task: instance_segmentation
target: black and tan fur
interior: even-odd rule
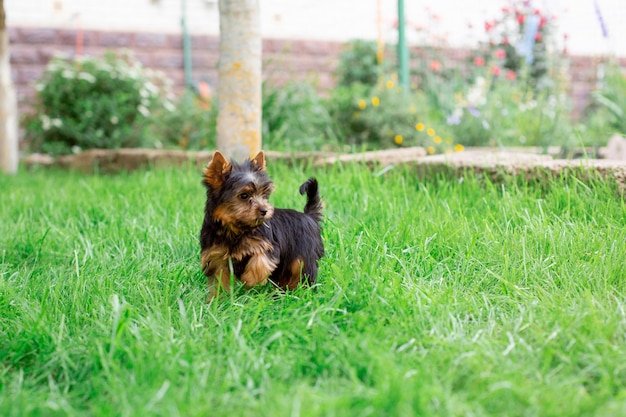
[[[272,282],[281,289],[293,289],[301,283],[313,284],[317,275],[318,261],[325,254],[321,236],[322,207],[316,179],[311,178],[301,185],[299,193],[307,195],[307,201],[303,212],[287,209],[275,208],[267,201],[275,186],[267,175],[264,153],[260,152],[256,157],[241,164],[227,161],[220,152],[216,152],[205,169],[203,182],[207,189],[207,197],[204,220],[200,236],[202,268],[209,281],[209,300],[213,299],[221,289],[229,291],[231,273],[248,288]]]

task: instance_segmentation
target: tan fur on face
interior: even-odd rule
[[[220,205],[214,210],[212,214],[214,219],[218,221],[232,233],[236,234],[236,235],[241,233],[241,229],[234,223],[240,220],[233,211],[229,207],[225,205]]]
[[[256,194],[253,187],[243,187],[233,199],[228,200],[216,207],[212,214],[213,218],[218,221],[231,232],[235,234],[240,234],[243,228],[247,227],[252,228],[260,226],[263,222],[270,219],[274,213],[274,209],[263,196]],[[251,195],[251,199],[243,200],[237,197],[243,193]],[[264,217],[260,213],[261,208],[262,209],[268,210]]]

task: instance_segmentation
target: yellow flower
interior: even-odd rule
[[[431,146],[428,146],[427,149],[426,148],[428,154],[434,154],[436,150],[435,151],[435,147]]]
[[[435,130],[432,128],[428,128],[427,131],[428,136],[435,136]]]
[[[415,105],[411,105],[409,108],[409,113],[412,114],[416,113],[417,110]]]
[[[402,135],[397,135],[394,137],[394,141],[397,145],[401,145],[403,143],[403,139]]]
[[[366,108],[367,104],[368,103],[364,100],[362,99],[358,101],[358,107],[362,110]]]
[[[434,136],[433,142],[437,144],[441,144],[442,142],[442,138],[440,136],[436,136],[435,138]]]
[[[423,123],[419,122],[420,123],[417,123],[415,127],[417,131],[421,131],[420,132],[424,130],[425,129],[425,125]]]
[[[464,150],[464,146],[460,144],[456,144],[458,145],[455,145],[455,151],[458,152],[462,152]]]
[[[387,90],[388,89],[392,89],[394,86],[394,82],[392,80],[388,80],[386,83]]]
[[[379,98],[376,96],[375,96],[370,100],[372,101],[372,105],[375,107],[379,106],[380,102]]]

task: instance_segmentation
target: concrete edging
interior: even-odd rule
[[[602,178],[615,180],[621,193],[626,193],[626,161],[618,160],[582,159],[555,159],[549,154],[525,153],[516,148],[510,151],[489,148],[473,149],[458,153],[428,156],[423,148],[419,147],[392,149],[351,154],[339,154],[319,152],[284,153],[272,151],[266,151],[267,160],[282,160],[295,163],[306,163],[318,168],[328,167],[338,164],[363,163],[371,167],[376,166],[403,165],[414,167],[422,175],[443,172],[455,175],[461,175],[469,170],[497,179],[504,175],[521,176],[528,180],[539,180],[557,177],[565,173],[572,173],[583,180],[598,176]],[[140,149],[117,149],[113,150],[93,149],[74,155],[61,156],[56,158],[35,154],[26,157],[23,161],[29,169],[40,166],[74,170],[87,173],[107,173],[129,172],[139,169],[153,167],[195,165],[200,171],[212,157],[213,151],[195,151]]]

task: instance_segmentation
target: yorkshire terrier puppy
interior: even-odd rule
[[[227,161],[220,152],[215,152],[212,159],[205,168],[203,182],[207,189],[207,196],[204,219],[200,235],[201,257],[202,270],[209,280],[209,302],[222,290],[229,291],[231,275],[241,280],[246,288],[266,284],[269,280],[281,289],[294,289],[301,283],[314,284],[317,275],[318,260],[325,254],[321,234],[321,226],[323,205],[320,199],[317,180],[312,177],[300,186],[300,193],[308,195],[303,213],[289,209],[275,208],[267,201],[275,186],[267,175],[265,157],[263,152],[241,164]]]

